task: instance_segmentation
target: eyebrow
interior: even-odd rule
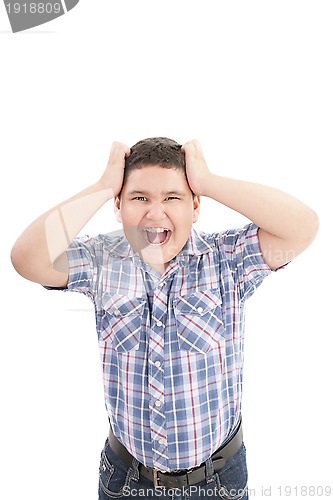
[[[186,193],[179,191],[165,191],[161,193],[164,196],[169,196],[174,195],[183,197],[186,196]],[[138,195],[145,196],[150,194],[150,193],[146,191],[134,190],[128,193],[129,196]]]

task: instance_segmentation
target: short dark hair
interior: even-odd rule
[[[157,165],[163,168],[176,168],[186,173],[185,162],[185,156],[181,149],[181,145],[171,139],[164,137],[153,137],[141,140],[131,147],[131,154],[126,158],[123,185],[124,185],[128,176],[131,171],[147,166]]]

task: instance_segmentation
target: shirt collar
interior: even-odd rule
[[[196,231],[193,227],[190,234],[188,239],[183,248],[178,255],[179,257],[191,255],[197,256],[213,251],[213,247],[209,242],[207,237],[208,235],[200,231]]]

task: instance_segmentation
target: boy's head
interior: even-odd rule
[[[185,156],[181,149],[181,145],[170,139],[162,137],[141,140],[132,147],[130,156],[126,158],[124,178],[121,194],[115,199],[115,211],[118,222],[122,222],[126,237],[132,247],[144,261],[148,262],[156,271],[162,274],[168,264],[181,250],[185,244],[191,231],[192,225],[198,219],[200,199],[192,193],[186,178]]]
[[[186,177],[185,156],[181,149],[181,145],[171,139],[163,137],[154,137],[141,140],[131,147],[131,154],[125,160],[125,167],[123,184],[123,188],[130,173],[134,170],[149,166],[158,166],[162,168],[177,169],[182,172]]]

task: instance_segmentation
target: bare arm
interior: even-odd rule
[[[114,143],[111,149],[110,158],[106,170],[98,182],[46,212],[29,225],[16,241],[11,252],[11,258],[13,265],[17,272],[27,279],[45,285],[57,287],[66,287],[68,280],[68,263],[65,251],[79,232],[99,209],[103,206],[105,202],[114,197],[119,193],[122,186],[125,158],[130,152],[128,147],[120,143]]]
[[[182,146],[186,156],[186,170],[189,184],[196,194],[210,197],[242,214],[259,226],[259,239],[262,252],[265,260],[272,270],[283,265],[306,249],[314,239],[318,230],[318,218],[314,211],[302,202],[286,193],[274,188],[255,183],[228,178],[212,174],[206,165],[200,145],[197,141],[192,141]]]

